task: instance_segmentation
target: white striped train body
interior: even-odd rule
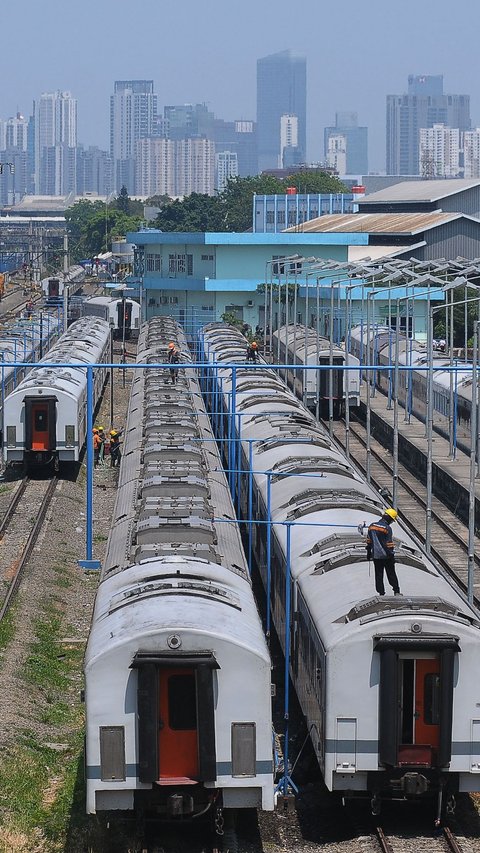
[[[71,265],[66,273],[60,271],[55,274],[42,279],[41,286],[45,301],[47,305],[55,305],[63,302],[65,285],[69,287],[69,297],[75,295],[82,286],[85,279],[85,269],[80,265]]]
[[[300,324],[291,324],[274,331],[272,337],[273,361],[277,363],[277,353],[282,364],[313,365],[318,364],[328,366],[330,362],[330,342],[328,338],[318,336],[315,329],[306,327]],[[318,370],[318,385],[316,371],[312,370],[291,369],[281,369],[280,374],[299,399],[304,399],[307,406],[311,411],[316,411],[318,396],[320,417],[328,417],[330,388],[329,370]],[[345,409],[346,390],[347,388],[351,407],[360,405],[360,371],[352,368],[358,367],[360,361],[352,354],[349,358],[349,370],[333,370],[333,418],[341,417]],[[343,368],[346,363],[345,349],[334,343],[332,354],[332,364]]]
[[[98,318],[85,318],[74,322],[49,351],[6,398],[4,404],[4,432],[3,457],[6,464],[22,463],[26,466],[53,465],[56,469],[62,463],[77,463],[86,438],[87,374],[85,367],[89,364],[108,364],[110,352],[110,329],[108,324]],[[107,375],[105,366],[93,370],[93,404],[95,408],[101,396]],[[67,367],[56,367],[55,364],[67,364]]]
[[[57,313],[53,311],[34,312],[29,319],[19,319],[0,330],[0,381],[2,405],[5,398],[28,372],[36,361],[46,352],[59,336],[60,332],[60,323]],[[28,366],[15,368],[12,364],[16,362],[29,362]]]
[[[454,371],[452,380],[457,444],[466,454],[470,452],[470,428],[472,393],[471,384],[471,362],[464,365],[463,360],[458,360],[458,366],[467,368]],[[434,365],[433,386],[434,430],[449,439],[450,379],[451,371],[446,369],[450,364],[450,358],[438,351],[433,351]],[[409,408],[412,414],[421,420],[426,421],[428,371],[419,369],[408,372],[408,394]],[[381,366],[395,364],[395,329],[389,331],[388,326],[376,326],[370,344],[372,362]],[[401,334],[399,340],[399,365],[418,367],[425,367],[428,363],[426,345],[414,340],[407,341],[405,335]],[[384,394],[393,393],[394,379],[394,370],[378,370],[374,373],[376,385]],[[351,331],[351,353],[361,358],[361,343],[363,332],[364,352],[366,354],[367,340],[366,326],[357,326]],[[400,370],[398,374],[398,397],[400,405],[405,407],[405,399],[407,392],[407,372]]]
[[[175,387],[170,382],[170,369],[135,370],[126,427],[117,498],[85,658],[87,812],[91,813],[114,809],[152,811],[161,817],[189,819],[202,813],[215,814],[216,807],[273,809],[271,694],[271,664],[252,590],[231,498],[194,368],[179,366]],[[182,330],[171,318],[157,317],[141,328],[137,363],[165,363],[169,340],[181,350],[181,362],[192,362]]]
[[[124,299],[120,297],[112,295],[113,296],[101,296],[84,299],[82,309],[83,316],[98,316],[110,323],[114,331],[114,336],[118,339],[123,339],[138,338],[140,321],[140,306],[137,301],[129,298]],[[125,323],[125,335],[123,332],[123,326]]]
[[[478,689],[480,669],[478,616],[439,568],[427,559],[401,524],[393,525],[397,566],[402,596],[377,596],[362,532],[384,512],[382,501],[318,423],[270,369],[254,370],[237,366],[235,429],[241,421],[241,464],[247,472],[250,452],[253,469],[253,516],[265,520],[269,478],[272,527],[271,609],[280,640],[284,645],[287,533],[286,522],[291,522],[291,675],[312,735],[312,741],[327,787],[345,796],[410,797],[433,794],[445,786],[446,792],[480,790],[480,721]],[[223,336],[207,328],[200,334],[204,360],[221,363],[235,338],[226,327]],[[266,585],[266,527],[258,526],[253,538],[254,554]],[[222,388],[224,410],[228,411],[232,382],[230,370],[215,368]],[[249,477],[243,474],[241,500],[245,512]]]

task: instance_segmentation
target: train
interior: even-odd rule
[[[330,370],[304,370],[285,367],[280,369],[280,374],[297,397],[302,400],[310,411],[319,413],[321,418],[328,418],[330,410],[330,386],[332,389],[332,413],[336,420],[344,415],[347,393],[350,407],[360,406],[360,374],[358,358],[354,354],[349,355],[347,371],[343,369],[346,363],[346,352],[341,346],[334,344],[330,354],[330,340],[318,335],[315,329],[306,327],[300,324],[291,324],[274,331],[272,336],[273,360],[285,365],[319,365],[327,367],[331,364],[340,369],[332,370],[332,380],[330,380]]]
[[[54,275],[42,279],[41,286],[42,291],[46,305],[57,305],[63,303],[65,287],[68,286],[69,290],[69,296],[75,295],[81,288],[85,280],[85,269],[80,265],[73,265],[69,267],[67,272],[59,272]]]
[[[471,443],[470,427],[472,398],[472,364],[454,360],[459,366],[452,376],[453,408],[450,416],[451,383],[450,359],[443,353],[433,349],[433,430],[449,440],[452,421],[455,445],[466,453],[470,453]],[[394,394],[394,369],[381,369],[387,365],[393,365],[395,361],[396,331],[386,326],[376,324],[370,333],[370,360],[379,367],[375,372],[375,385],[384,395]],[[427,416],[427,396],[428,370],[416,369],[412,371],[398,370],[398,398],[399,404],[425,423]],[[425,344],[400,334],[398,346],[398,365],[425,368],[428,363],[428,354]],[[365,325],[352,328],[349,348],[352,354],[365,363],[367,350],[367,331]]]
[[[25,468],[50,465],[57,471],[62,464],[78,463],[85,440],[87,428],[86,418],[87,378],[85,367],[90,364],[102,365],[109,362],[110,348],[110,329],[107,323],[97,318],[84,318],[73,323],[48,352],[4,400],[3,419],[3,458],[6,465],[23,464]],[[107,376],[107,369],[102,366],[94,370],[93,393],[94,408],[100,399]]]
[[[134,338],[138,338],[140,322],[140,306],[138,302],[132,299],[112,296],[98,296],[85,299],[82,306],[83,316],[97,316],[107,321],[113,329],[114,337],[120,340]]]
[[[199,336],[199,357],[213,366],[208,386],[207,409],[215,410],[218,429],[238,442],[231,444],[229,467],[244,473],[233,482],[243,517],[260,520],[252,525],[252,551],[267,594],[268,608],[283,648],[289,655],[290,674],[310,732],[313,748],[327,788],[343,798],[368,797],[376,814],[384,799],[437,800],[437,815],[459,792],[480,791],[480,718],[476,688],[480,677],[480,626],[478,614],[441,568],[429,559],[401,523],[394,524],[395,557],[402,595],[377,596],[366,552],[365,530],[384,513],[385,501],[368,483],[327,432],[270,367],[244,365],[243,350],[229,327],[205,326]],[[232,370],[221,364],[238,363],[235,389]]]
[[[182,355],[176,385],[168,384],[168,369],[135,369],[127,418],[117,497],[85,655],[86,749],[87,812],[101,814],[114,810],[162,820],[187,821],[210,816],[221,823],[241,808],[274,808],[272,749],[271,662],[255,600],[230,494],[183,331],[171,318],[156,317],[140,328],[137,364],[166,362],[168,342],[173,341]]]
[[[52,311],[32,312],[28,318],[20,318],[0,329],[0,375],[2,408],[5,397],[10,394],[31,368],[49,349],[59,336],[62,326],[56,312]],[[29,363],[24,367],[17,367],[13,366],[15,362]]]

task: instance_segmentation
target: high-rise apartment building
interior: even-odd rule
[[[459,177],[464,173],[460,160],[462,140],[461,131],[457,128],[452,128],[434,124],[433,128],[422,128],[419,132],[419,173],[423,178],[444,177]]]
[[[136,165],[135,180],[136,192],[142,196],[167,195],[171,197],[177,195],[175,179],[176,173],[176,141],[164,138],[151,138],[136,141]]]
[[[82,195],[92,193],[101,196],[109,196],[113,191],[113,162],[108,152],[102,150],[96,146],[90,146],[86,149],[82,146],[77,146],[77,194]]]
[[[239,120],[228,122],[221,119],[216,119],[214,125],[214,133],[213,137],[217,151],[229,151],[237,154],[238,168],[238,175],[242,178],[257,175],[257,143],[256,124],[251,120]]]
[[[16,117],[0,122],[0,160],[10,166],[5,166],[0,177],[0,204],[10,204],[18,202],[29,190],[29,183],[30,167],[28,151],[28,121],[18,112]]]
[[[154,136],[157,119],[157,96],[153,93],[153,80],[132,80],[128,81],[114,81],[114,92],[110,99],[110,152],[114,165],[114,189],[119,192],[124,185],[130,193],[135,192],[135,161],[136,141]]]
[[[464,178],[480,178],[480,127],[474,130],[464,132],[464,140],[463,144],[464,150]]]
[[[136,141],[136,171],[135,176],[136,194],[146,196],[160,195],[177,196],[187,196],[194,192],[202,194],[213,195],[215,191],[215,147],[213,141],[201,138],[175,140],[151,137],[152,138]]]
[[[190,138],[176,141],[176,181],[177,195],[185,196],[195,193],[213,195],[215,191],[215,145],[213,141],[202,138]]]
[[[423,128],[432,128],[436,123],[462,130],[470,130],[470,97],[466,95],[451,95],[443,93],[443,76],[415,76],[411,75],[408,80],[408,93],[403,95],[387,95],[386,133],[386,174],[411,175],[419,174],[419,131]]]
[[[306,58],[299,56],[295,56],[289,49],[257,60],[257,125],[258,171],[275,168],[281,168],[281,116],[286,115],[295,115],[298,120],[298,162],[306,162]]]
[[[52,93],[43,93],[34,106],[35,160],[35,194],[46,195],[65,195],[76,191],[76,157],[77,135],[77,102],[70,92],[57,91]]]
[[[358,114],[354,112],[335,112],[335,127],[326,127],[324,131],[324,151],[327,162],[337,168],[340,175],[364,175],[368,173],[368,127],[358,125]],[[340,150],[344,152],[345,172],[340,167],[341,163],[339,157]],[[338,168],[331,160],[338,160]],[[330,142],[333,137],[334,141]]]
[[[236,152],[228,151],[218,151],[215,155],[215,191],[220,192],[225,188],[229,179],[234,178],[238,176],[238,157]]]

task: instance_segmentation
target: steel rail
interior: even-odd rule
[[[448,827],[443,827],[441,837],[446,843],[450,853],[463,853],[463,850],[454,835]],[[383,829],[381,826],[376,826],[376,832],[382,853],[395,853],[394,849]],[[410,846],[413,839],[408,838],[408,846]]]
[[[0,540],[2,539],[8,527],[12,517],[17,507],[19,502],[25,491],[29,482],[29,477],[25,476],[21,481],[19,486],[12,497],[5,513],[0,522]]]
[[[10,607],[19,586],[24,569],[38,538],[47,511],[55,491],[58,482],[58,478],[54,477],[50,481],[31,531],[23,549],[15,574],[10,583],[0,611],[0,623]]]

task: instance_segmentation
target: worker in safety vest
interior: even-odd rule
[[[386,572],[388,581],[392,588],[395,596],[401,594],[395,568],[395,555],[391,522],[396,520],[398,513],[394,508],[387,508],[381,518],[371,523],[368,528],[366,544],[367,550],[367,557],[369,561],[373,558],[375,573],[375,584],[377,593],[381,596],[385,595],[384,578],[384,571]]]
[[[180,361],[180,356],[179,352],[176,348],[174,342],[169,342],[168,346],[168,350],[167,359],[170,365],[170,373],[172,384],[176,384],[178,369],[178,365]]]
[[[94,427],[93,430],[93,439],[94,461],[94,465],[95,469],[98,466],[101,443],[101,441],[98,428]]]

